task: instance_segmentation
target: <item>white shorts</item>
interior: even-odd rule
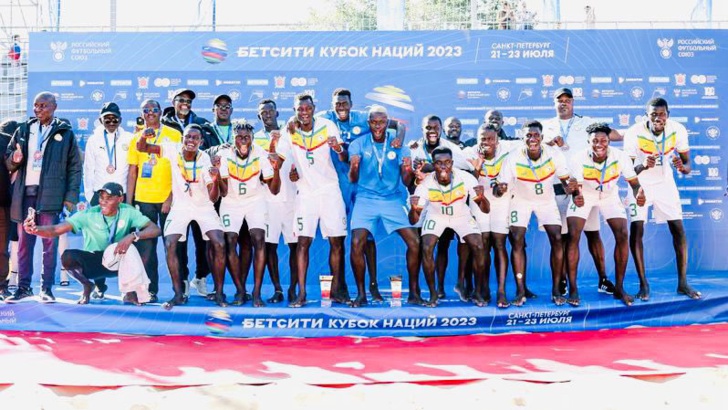
[[[567,212],[567,217],[576,217],[587,220],[596,213],[598,219],[600,213],[604,219],[608,220],[616,218],[626,219],[626,211],[621,201],[617,189],[608,195],[601,198],[595,195],[584,195],[585,204],[581,207],[577,207],[572,200]]]
[[[480,212],[475,216],[481,233],[490,232],[504,234],[509,234],[509,228],[510,196],[506,196],[496,199],[490,199],[490,212],[487,214]]]
[[[527,228],[531,218],[531,214],[535,212],[539,226],[550,225],[556,225],[561,226],[562,223],[556,201],[539,201],[521,200],[517,197],[512,197],[510,204],[509,222],[511,226]]]
[[[268,212],[265,241],[268,243],[279,244],[281,234],[286,244],[295,243],[297,240],[294,234],[294,201],[287,201],[285,202],[267,202]]]
[[[179,241],[186,241],[188,226],[192,221],[196,221],[200,227],[205,241],[209,240],[207,232],[214,230],[218,230],[222,231],[223,227],[220,218],[211,203],[210,207],[198,208],[174,209],[174,206],[166,218],[164,229],[164,236],[174,235],[178,234],[182,236]]]
[[[224,232],[239,233],[243,225],[244,221],[247,221],[248,229],[257,229],[266,230],[267,209],[265,198],[261,195],[259,197],[238,202],[222,200],[220,208],[220,218]]]
[[[628,188],[628,194],[626,200],[627,212],[630,217],[630,221],[647,221],[648,208],[653,205],[653,216],[656,223],[665,223],[672,220],[683,220],[682,209],[678,189],[674,183],[667,182],[663,183],[650,185],[642,185],[646,198],[646,204],[642,207],[637,205],[632,192],[632,189]]]
[[[324,239],[330,237],[341,237],[347,235],[347,220],[345,206],[341,195],[338,189],[330,193],[319,193],[315,195],[297,195],[295,203],[294,220],[293,226],[296,237],[302,236],[315,238],[317,226],[320,224],[321,233]]]
[[[439,238],[446,228],[450,228],[457,234],[460,239],[460,242],[464,242],[465,236],[472,234],[480,235],[481,233],[478,224],[472,215],[466,215],[468,216],[449,217],[435,216],[424,218],[422,223],[421,236],[430,235],[434,235]]]
[[[572,204],[572,195],[556,195],[556,200],[559,212],[561,218],[562,234],[566,234],[568,231],[568,226],[566,222],[567,215],[567,211]],[[584,231],[592,232],[596,231],[596,232],[600,231],[600,224],[599,213],[597,209],[592,209],[587,218],[584,227]],[[543,230],[541,223],[539,229]]]

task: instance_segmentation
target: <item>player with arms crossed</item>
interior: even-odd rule
[[[628,182],[640,208],[645,204],[645,194],[640,185],[631,160],[623,151],[609,146],[611,128],[605,123],[594,123],[586,128],[591,146],[589,150],[572,157],[570,169],[580,185],[578,191],[572,194],[572,201],[567,211],[569,238],[567,245],[567,260],[569,280],[569,295],[567,301],[570,305],[579,306],[580,300],[577,283],[577,277],[580,254],[579,241],[587,219],[593,210],[598,210],[610,227],[615,238],[614,258],[616,283],[613,296],[630,307],[634,299],[624,291],[623,285],[629,254],[628,231],[626,213],[619,196],[617,183],[621,174]]]

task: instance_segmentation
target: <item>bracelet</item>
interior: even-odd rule
[[[134,237],[133,243],[134,241],[135,243],[139,241],[140,239],[140,237],[136,231],[133,231],[132,234]]]

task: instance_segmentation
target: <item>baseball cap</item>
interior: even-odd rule
[[[108,182],[98,191],[103,191],[112,196],[122,196],[124,195],[123,188],[121,185],[115,182]]]
[[[113,115],[118,118],[121,118],[121,115],[119,107],[116,103],[112,102],[106,102],[103,106],[100,113],[100,118],[104,117],[104,116],[109,114]]]
[[[230,96],[226,94],[223,94],[216,96],[213,102],[213,106],[217,104],[219,100],[224,99],[232,103],[232,100]]]
[[[563,95],[565,95],[570,98],[573,98],[573,94],[570,88],[558,88],[554,93],[554,98],[556,99]]]
[[[181,95],[182,94],[187,93],[193,101],[196,97],[196,95],[193,90],[187,89],[179,89],[174,92],[173,99],[174,99]]]

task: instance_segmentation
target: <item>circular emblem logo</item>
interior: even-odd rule
[[[232,324],[232,320],[230,316],[226,311],[222,310],[215,310],[209,312],[206,317],[205,321],[205,325],[210,333],[217,335],[223,334],[229,331]]]
[[[397,159],[396,158],[396,153],[392,151],[391,151],[387,153],[387,158],[391,160]]]
[[[207,63],[214,64],[218,64],[222,62],[226,59],[228,52],[227,46],[225,42],[219,39],[210,39],[202,48],[201,54],[203,58]]]

